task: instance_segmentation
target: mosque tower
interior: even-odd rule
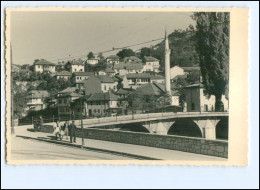
[[[165,30],[165,85],[166,89],[165,87],[167,93],[171,96],[171,89],[170,74],[170,52],[168,39],[167,30]]]

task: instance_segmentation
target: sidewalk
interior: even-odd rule
[[[206,161],[226,161],[227,159],[216,157],[198,154],[184,152],[172,150],[144,146],[128,144],[97,140],[89,139],[84,139],[85,144],[84,149],[91,151],[97,151],[115,154],[123,156],[130,157],[137,159],[154,160],[179,160]],[[62,141],[54,140],[54,136],[52,134],[39,132],[33,132],[27,131],[27,127],[20,128],[16,128],[16,134],[17,138],[20,137],[36,140],[49,143],[53,143],[60,146],[68,146],[77,148],[81,148],[82,142],[82,138],[77,138],[75,143],[69,143],[69,137],[67,141],[65,136]]]

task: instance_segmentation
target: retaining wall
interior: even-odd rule
[[[143,133],[129,132],[117,131],[113,130],[93,129],[87,128],[89,129],[83,129],[84,138],[115,142],[131,144],[147,146],[175,150],[193,153],[208,155],[226,158],[228,158],[228,142],[221,140],[211,140],[200,138],[186,137],[170,135],[163,135]],[[42,132],[47,132],[52,133],[52,128],[47,126],[42,128]],[[76,134],[77,137],[82,137],[82,133],[81,129],[77,129]]]

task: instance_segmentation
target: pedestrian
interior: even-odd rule
[[[69,129],[70,139],[70,143],[72,143],[72,140],[75,144],[76,142],[76,127],[75,122],[73,119],[72,122],[69,126],[68,129]]]
[[[59,137],[61,141],[61,129],[59,121],[56,121],[56,127],[54,127],[54,131],[53,134],[55,135],[56,139],[57,141]]]
[[[64,134],[66,136],[66,140],[68,140],[69,131],[68,126],[69,128],[69,121],[66,121],[63,126],[62,128],[63,132],[63,136]]]

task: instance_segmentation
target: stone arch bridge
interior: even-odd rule
[[[128,131],[143,132],[164,135],[177,135],[184,136],[197,137],[214,140],[217,139],[228,139],[228,112],[205,112],[201,113],[194,112],[190,113],[156,113],[144,114],[132,115],[113,117],[94,119],[87,119],[82,122],[84,128],[111,128]]]

